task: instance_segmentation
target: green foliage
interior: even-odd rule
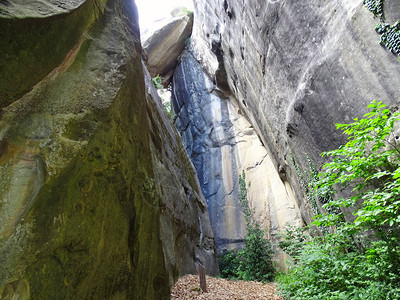
[[[224,251],[220,257],[219,263],[222,277],[232,279],[238,279],[252,281],[260,281],[264,282],[273,280],[275,270],[272,261],[273,251],[270,242],[264,238],[264,231],[257,224],[248,228],[248,232],[245,239],[245,246],[243,249],[239,250]]]
[[[288,224],[284,233],[279,235],[280,240],[278,245],[280,249],[281,249],[292,257],[296,259],[301,252],[304,247],[309,239],[309,236],[305,232],[309,229],[306,227],[296,227]]]
[[[186,48],[188,49],[188,48],[191,44],[191,37],[189,36],[186,38],[185,39],[184,43]]]
[[[398,274],[389,260],[390,255],[400,256],[399,247],[395,250],[388,246],[387,242],[381,241],[372,243],[370,247],[364,251],[357,250],[352,240],[345,234],[336,233],[307,243],[297,257],[297,261],[290,269],[288,274],[279,278],[279,287],[285,297],[292,299],[385,299],[400,299],[400,287],[398,281]]]
[[[172,103],[172,101],[171,100],[165,101],[164,100],[165,99],[161,99],[163,100],[163,105],[164,110],[167,114],[171,120],[174,120],[176,116],[176,115],[173,108]]]
[[[185,7],[183,7],[182,10],[182,14],[187,15],[194,13],[193,12],[189,10]]]
[[[247,197],[247,191],[249,187],[250,189],[251,183],[249,182],[246,187],[246,179],[244,170],[243,170],[241,176],[239,173],[239,198],[242,208],[243,212],[244,212],[248,228],[251,225],[252,213],[250,208],[249,205]]]
[[[314,190],[314,186],[318,180],[318,173],[314,165],[311,160],[307,154],[307,159],[309,166],[309,171],[305,171],[301,170],[299,166],[296,163],[294,158],[292,154],[290,154],[292,164],[298,177],[298,179],[302,187],[307,199],[307,201],[311,206],[311,208],[314,214],[320,214],[320,209],[318,205],[317,200],[320,204],[324,204],[329,202],[331,198],[331,192],[327,190],[324,191],[320,189]]]
[[[219,261],[220,273],[221,277],[231,279],[237,279],[240,277],[238,273],[240,262],[237,251],[233,250],[229,251],[228,250],[224,250],[221,255],[220,254]]]
[[[175,9],[171,12],[171,15],[174,17],[179,17],[189,15],[193,13],[193,12],[187,9],[186,7],[182,6],[183,7],[179,7]]]
[[[170,93],[172,89],[171,85],[170,85],[165,89],[162,83],[162,77],[159,75],[155,76],[157,77],[152,78],[152,81],[155,87],[158,91],[158,94],[161,98],[164,110],[167,114],[172,121],[176,116],[173,107],[170,95]]]
[[[373,101],[369,106],[370,110],[361,120],[356,118],[352,124],[336,124],[348,137],[348,142],[339,148],[322,154],[332,160],[323,167],[324,171],[313,185],[321,194],[328,193],[331,197],[323,207],[327,212],[317,217],[312,226],[330,227],[335,229],[333,233],[326,233],[321,237],[315,237],[308,241],[302,237],[301,233],[289,228],[285,235],[286,237],[280,244],[281,248],[294,258],[288,274],[279,278],[282,294],[293,299],[400,299],[400,245],[399,241],[400,205],[400,151],[393,131],[400,114],[391,112],[380,102]],[[344,209],[353,211],[353,218],[347,218],[343,214]],[[338,194],[343,191],[350,196],[339,198]],[[331,196],[337,196],[334,201]]]
[[[162,77],[159,75],[155,76],[157,77],[152,78],[152,81],[156,89],[162,89],[164,88],[162,84]]]
[[[303,172],[297,164],[292,154],[290,154],[291,161],[297,175],[299,181],[302,187],[305,194],[306,194],[308,200],[311,200],[309,199],[308,199],[311,194],[309,189],[309,185],[307,181],[304,178]],[[312,201],[307,201],[311,204],[314,211],[315,212],[317,212],[317,206],[315,205],[313,205]]]
[[[252,221],[252,216],[247,197],[247,190],[251,185],[250,183],[246,184],[246,180],[244,170],[240,176],[239,174],[239,198],[246,218],[247,226],[247,234],[245,238],[245,246],[243,249],[239,250],[224,251],[220,257],[220,268],[221,276],[225,278],[247,280],[252,280],[265,282],[273,279],[275,271],[272,261],[273,251],[270,242],[264,237],[265,231]]]
[[[272,280],[274,275],[274,267],[272,263],[272,259],[273,253],[270,242],[264,238],[264,230],[260,229],[259,225],[257,224],[248,228],[248,232],[245,239],[245,248],[239,251],[238,255],[239,261],[239,267],[238,271],[240,279],[249,280],[261,281],[263,282]]]
[[[379,43],[393,53],[399,56],[400,52],[400,22],[398,21],[393,25],[391,26],[390,24],[386,23],[378,23],[375,27],[376,32],[380,35],[380,39]]]
[[[354,207],[355,222],[351,225],[356,231],[360,227],[368,229],[374,229],[386,224],[397,227],[400,223],[400,162],[399,157],[400,151],[393,130],[394,124],[399,119],[400,113],[392,113],[380,102],[375,101],[367,107],[372,110],[361,119],[356,118],[354,123],[348,124],[337,124],[337,128],[349,136],[347,144],[335,150],[323,153],[322,156],[328,156],[333,160],[323,166],[324,171],[315,187],[322,190],[339,188],[341,190],[351,188],[353,192],[352,196],[338,199],[328,203],[324,207]],[[327,223],[324,218],[318,218],[316,224],[328,226],[336,224]]]
[[[382,18],[384,13],[383,6],[383,0],[364,0],[364,4],[374,15],[374,16]]]
[[[375,27],[376,32],[380,35],[380,39],[379,43],[387,49],[396,55],[400,55],[400,21],[398,21],[393,25],[384,22],[384,0],[364,0],[364,5],[373,13],[375,17],[380,17],[380,22]]]

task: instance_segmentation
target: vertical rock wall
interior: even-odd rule
[[[381,100],[395,111],[400,103],[400,69],[397,57],[377,44],[379,39],[373,28],[377,22],[363,4],[363,0],[308,0],[304,1],[286,0],[267,1],[261,0],[195,0],[196,16],[192,38],[196,56],[220,88],[230,91],[237,98],[241,111],[246,114],[266,147],[276,169],[284,173],[293,188],[303,219],[310,223],[312,213],[304,196],[304,192],[298,181],[295,168],[291,161],[291,155],[299,169],[305,171],[309,170],[307,155],[317,167],[323,161],[319,155],[322,151],[334,149],[347,140],[335,127],[334,123],[346,123],[366,113],[366,107],[374,99]],[[395,1],[385,0],[384,7],[396,7]],[[396,14],[392,11],[387,17],[393,20]]]
[[[169,288],[178,276],[190,272],[196,272],[195,260],[201,260],[211,274],[217,271],[213,237],[204,200],[192,165],[164,113],[149,76],[143,72],[136,7],[132,1],[75,1],[73,7],[50,1],[33,1],[26,6],[11,0],[1,4],[0,30],[0,94],[0,299],[7,299],[165,299],[169,297]]]
[[[276,234],[283,229],[285,225],[301,225],[300,215],[290,185],[286,182],[282,181],[274,167],[270,157],[253,128],[243,115],[233,99],[222,92],[214,85],[190,52],[186,51],[174,73],[173,88],[174,109],[177,115],[176,126],[181,134],[188,153],[197,171],[203,193],[207,201],[212,226],[214,230],[217,248],[221,250],[242,247],[246,231],[246,223],[239,197],[239,186],[238,179],[244,170],[246,177],[246,182],[251,185],[248,188],[248,200],[256,222],[265,229],[272,241],[275,241]],[[275,257],[282,267],[284,264],[284,256],[280,254]]]

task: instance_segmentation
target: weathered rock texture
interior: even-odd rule
[[[169,288],[178,276],[190,272],[196,272],[195,259],[201,260],[209,272],[214,273],[217,269],[214,253],[214,243],[205,203],[193,167],[176,134],[167,120],[148,74],[144,77],[136,9],[132,1],[78,1],[74,7],[46,12],[42,17],[28,13],[17,18],[0,17],[0,102],[0,299],[163,299],[169,297]],[[2,3],[11,16],[18,2],[10,0]],[[47,7],[59,1],[34,1]]]
[[[384,10],[385,22],[392,24],[393,24],[397,21],[400,20],[400,4],[398,1],[394,0],[385,0],[384,3]]]
[[[196,17],[192,38],[195,49],[195,55],[220,88],[232,92],[238,100],[242,112],[246,114],[265,145],[276,169],[280,171],[293,187],[304,221],[310,222],[310,208],[304,199],[304,191],[299,183],[290,156],[291,152],[300,170],[308,170],[307,155],[317,166],[321,163],[320,152],[338,147],[346,141],[346,137],[336,130],[334,124],[351,122],[353,118],[362,116],[366,111],[366,106],[374,99],[382,100],[393,108],[400,103],[400,68],[396,57],[380,46],[374,28],[377,21],[363,5],[363,0],[345,0],[301,1],[287,0],[275,1],[253,0],[220,0],[214,1],[200,0],[195,2]],[[388,0],[388,8],[396,2]]]
[[[253,128],[242,114],[232,98],[225,95],[212,83],[190,52],[186,51],[183,55],[174,75],[173,82],[173,92],[174,108],[177,115],[176,126],[181,134],[187,150],[197,171],[203,193],[207,201],[212,226],[215,234],[216,244],[219,250],[242,247],[246,231],[246,223],[239,197],[239,175],[245,170],[246,180],[250,185],[248,189],[248,199],[255,221],[262,226],[274,242],[277,233],[287,225],[301,225],[300,214],[296,205],[290,185],[286,182],[282,182],[266,150],[262,144]],[[280,264],[284,265],[284,258],[281,254],[276,256]]]
[[[192,32],[193,20],[193,13],[161,22],[159,25],[160,28],[154,32],[147,33],[147,37],[143,37],[143,49],[145,50],[147,57],[147,66],[152,78],[160,74],[166,80],[168,81],[172,75],[175,67],[177,63],[177,59],[184,49]]]

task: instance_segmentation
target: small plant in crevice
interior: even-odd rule
[[[383,0],[364,0],[364,4],[368,10],[369,10],[373,13],[375,17],[383,18],[384,13],[383,6]]]
[[[161,98],[164,110],[167,114],[171,120],[174,120],[176,116],[173,107],[171,97],[171,93],[172,89],[171,84],[166,88],[165,89],[162,83],[162,76],[158,75],[156,77],[152,78],[152,82],[157,90],[157,92],[160,97]]]
[[[248,203],[247,194],[248,189],[251,185],[249,182],[247,185],[244,170],[241,175],[239,173],[239,198],[246,218],[247,228],[247,233],[245,239],[245,248],[238,250],[224,251],[219,257],[221,276],[225,278],[247,280],[252,280],[265,282],[270,281],[274,278],[275,271],[272,260],[273,252],[270,241],[264,237],[265,231],[261,229],[259,225],[252,220],[252,213]]]
[[[380,22],[375,26],[375,30],[380,36],[379,43],[384,47],[391,52],[396,55],[400,55],[400,20],[393,25],[391,25],[385,22],[384,9],[384,0],[364,0],[364,4],[368,10],[370,10],[374,15],[374,16],[379,18]]]
[[[398,20],[394,25],[390,25],[386,23],[380,23],[375,26],[375,28],[376,32],[380,35],[380,39],[379,43],[393,53],[397,55],[400,55],[400,23]]]
[[[152,82],[156,89],[162,89],[165,87],[162,84],[162,77],[159,75],[155,76],[153,79],[152,77]]]
[[[315,198],[315,194],[312,189],[313,185],[313,183],[317,180],[317,176],[318,172],[316,170],[309,157],[307,155],[307,158],[309,165],[310,172],[304,172],[306,175],[307,180],[304,177],[303,172],[300,168],[297,164],[292,154],[290,152],[290,156],[292,164],[295,170],[295,172],[306,196],[307,201],[311,206],[313,213],[316,214],[320,213],[320,210],[317,203]]]
[[[246,179],[244,170],[243,169],[242,174],[239,174],[239,180],[238,178],[239,186],[239,200],[241,204],[246,220],[247,226],[248,228],[251,224],[252,218],[252,213],[249,204],[247,194],[248,190],[251,186],[251,182],[246,183]]]
[[[184,42],[186,49],[190,49],[189,48],[191,44],[191,37],[189,36],[190,37],[186,37],[184,41]]]
[[[292,154],[290,154],[291,161],[296,173],[296,174],[306,196],[307,203],[309,203],[314,214],[317,215],[322,213],[320,206],[323,206],[328,203],[332,200],[333,189],[331,187],[327,187],[323,188],[319,187],[317,189],[316,185],[319,181],[319,174],[315,166],[308,155],[305,156],[308,162],[309,171],[302,171],[295,161],[295,160]],[[328,207],[324,209],[331,213],[335,214],[339,213],[337,209],[332,207]]]
[[[191,11],[185,7],[179,7],[175,8],[172,12],[171,10],[171,16],[175,18],[176,17],[180,17],[192,14],[194,12],[192,11]]]

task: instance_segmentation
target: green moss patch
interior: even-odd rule
[[[78,41],[82,35],[91,25],[102,11],[100,7],[95,5],[96,0],[89,0],[71,13],[58,15],[46,18],[32,18],[20,19],[6,18],[0,14],[0,75],[0,107],[7,106],[27,92],[63,61],[68,53]]]

